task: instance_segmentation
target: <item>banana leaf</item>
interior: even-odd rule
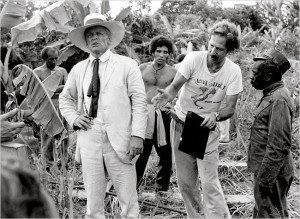
[[[36,124],[41,125],[45,132],[52,137],[62,133],[66,133],[67,132],[61,119],[55,107],[52,102],[51,98],[45,86],[41,81],[37,75],[27,66],[22,64],[23,65],[19,65],[22,71],[26,71],[25,76],[26,74],[26,79],[20,93],[25,96],[26,96],[27,104],[34,112],[32,116]]]
[[[1,27],[3,27],[9,29],[23,22],[26,12],[26,1],[24,0],[8,0],[4,6],[0,14]]]
[[[103,15],[110,11],[110,7],[109,0],[102,0],[101,7],[101,14],[103,14]]]
[[[128,7],[124,8],[126,9],[121,10],[119,14],[118,14],[114,20],[117,21],[121,21],[127,17],[130,13],[131,12],[131,8],[130,6]]]

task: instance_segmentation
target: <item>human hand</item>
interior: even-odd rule
[[[93,124],[92,118],[87,115],[88,114],[84,114],[79,116],[75,119],[75,120],[73,124],[74,128],[74,130],[82,129],[85,130],[90,129]]]
[[[140,137],[135,136],[131,136],[130,142],[129,159],[131,160],[137,155],[142,154],[143,150],[143,139]]]
[[[164,106],[170,101],[171,97],[167,92],[166,90],[162,89],[158,89],[156,90],[160,93],[158,94],[157,95],[153,97],[151,101],[156,108],[160,108]]]
[[[201,126],[204,126],[210,129],[214,129],[216,125],[216,115],[214,113],[210,113],[210,114],[204,116],[204,120],[201,124]]]
[[[0,115],[1,125],[1,142],[12,140],[13,138],[17,136],[18,133],[20,133],[25,124],[24,122],[14,122],[6,121],[9,119],[14,117],[20,111],[17,109],[15,109],[7,113]]]
[[[176,121],[180,123],[182,123],[184,122],[180,119],[179,118],[176,113],[174,109],[171,109],[170,112],[170,117]]]
[[[168,102],[165,106],[160,109],[160,110],[164,112],[168,115],[170,115],[170,113],[173,108]]]

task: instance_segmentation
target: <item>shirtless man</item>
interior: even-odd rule
[[[40,79],[45,85],[45,80],[53,76],[52,80],[55,81],[57,80],[58,85],[54,93],[51,97],[53,103],[59,114],[60,114],[59,110],[59,105],[58,101],[59,95],[62,91],[67,80],[68,74],[64,68],[57,66],[57,60],[59,56],[59,51],[56,47],[48,46],[42,49],[41,56],[44,61],[44,64],[34,69],[34,71]],[[42,131],[42,146],[43,144],[42,152],[42,156],[45,156],[47,166],[51,166],[53,160],[53,156],[54,138],[46,134],[46,132]],[[64,148],[66,154],[66,148]]]
[[[47,46],[42,50],[41,54],[43,61],[44,59],[44,64],[41,66],[33,70],[37,74],[41,81],[43,81],[50,76],[52,76],[57,73],[59,79],[58,86],[53,96],[52,95],[52,100],[56,108],[58,109],[58,97],[62,90],[67,80],[68,74],[66,70],[64,68],[57,66],[57,60],[59,56],[59,50],[55,47]]]
[[[153,146],[153,144],[160,159],[158,166],[159,168],[157,175],[155,187],[157,191],[167,191],[169,187],[169,183],[172,170],[172,151],[170,141],[170,123],[171,119],[167,107],[161,110],[155,109],[151,102],[152,98],[158,94],[157,88],[163,89],[167,87],[173,80],[175,76],[176,70],[166,63],[170,55],[173,51],[173,43],[167,38],[162,36],[158,36],[153,38],[150,44],[149,49],[154,58],[154,61],[146,63],[140,65],[140,68],[145,86],[147,98],[148,110],[148,120],[143,152],[138,159],[136,163],[137,179],[137,188],[140,184]]]

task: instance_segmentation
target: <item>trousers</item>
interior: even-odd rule
[[[157,137],[157,132],[156,117],[155,119],[153,139],[146,138],[144,142],[144,146],[143,153],[139,157],[136,163],[137,183],[137,188],[140,184],[150,155],[153,147],[153,144],[160,159],[158,165],[158,171],[156,179],[156,189],[162,191],[167,191],[169,187],[170,179],[172,172],[172,150],[170,140],[170,124],[171,120],[169,115],[162,111],[162,117],[166,134],[166,145],[162,146],[158,146]]]
[[[256,177],[254,177],[254,189],[255,205],[253,213],[253,218],[289,218],[288,210],[287,197],[288,192],[290,187],[293,180],[293,175],[281,177],[276,179],[276,181],[270,192],[262,191],[260,188],[259,183]]]
[[[214,218],[214,219],[221,218],[231,218],[229,211],[218,176],[218,168],[219,156],[218,151],[219,137],[220,133],[218,128],[210,133],[204,157],[202,160],[178,150],[181,136],[183,129],[183,124],[180,123],[172,119],[171,124],[171,138],[172,146],[174,150],[176,171],[179,189],[183,198],[188,217],[189,218],[205,218],[209,219]],[[202,187],[203,201],[202,199],[200,189],[200,182]]]
[[[115,189],[121,209],[121,218],[137,218],[139,214],[138,198],[136,188],[136,174],[134,165],[122,163],[110,143],[104,125],[95,120],[92,128],[85,131],[82,130],[78,131],[77,143],[80,151],[82,164],[83,181],[87,196],[87,205],[86,218],[105,218],[104,210],[104,200],[106,192],[107,178],[108,176],[110,178]]]

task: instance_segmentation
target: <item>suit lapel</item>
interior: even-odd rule
[[[107,64],[105,76],[104,74],[104,88],[103,86],[104,90],[107,85],[109,81],[114,73],[115,68],[117,63],[116,62],[115,56],[112,52],[110,55],[110,57]]]
[[[83,71],[80,71],[84,73],[79,73],[79,81],[77,81],[81,84],[79,84],[79,88],[80,94],[79,95],[80,97],[84,97],[83,84],[84,78],[86,74],[89,62],[89,58],[87,58],[83,64],[81,69],[79,69]]]

